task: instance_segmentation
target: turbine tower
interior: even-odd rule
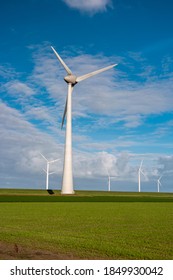
[[[142,170],[142,168],[143,160],[142,160],[139,167],[138,172],[138,192],[142,191],[141,190],[141,175],[142,173],[145,177],[145,175]]]
[[[65,141],[64,158],[63,175],[62,182],[62,186],[61,193],[64,194],[74,194],[73,184],[73,180],[72,159],[72,92],[74,87],[77,83],[102,72],[112,68],[118,64],[115,64],[112,65],[98,70],[78,77],[73,74],[72,72],[59,55],[53,47],[51,47],[57,58],[67,72],[67,76],[64,77],[65,82],[68,84],[68,89],[65,107],[63,115],[61,128],[62,128],[64,123],[65,118],[66,116],[66,130]]]
[[[51,172],[49,171],[50,167],[50,163],[52,163],[58,161],[59,161],[59,159],[51,160],[53,161],[48,161],[46,157],[40,153],[41,156],[46,160],[47,164],[46,170],[44,169],[43,169],[46,174],[46,190],[50,189],[49,188],[49,175],[53,174],[54,173],[56,172]]]
[[[109,193],[111,189],[111,177],[112,176],[108,175],[108,189]]]
[[[111,189],[111,178],[115,178],[117,177],[108,175],[108,190],[110,193]]]
[[[160,179],[163,177],[161,176],[160,176],[157,181],[157,188],[158,192],[160,192],[160,188],[161,184]]]
[[[108,178],[108,190],[110,193],[111,189],[111,178],[117,178],[115,176],[111,176],[110,173],[109,173],[107,168],[106,167],[106,171]]]

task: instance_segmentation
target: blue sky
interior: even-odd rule
[[[48,159],[62,159],[51,167],[56,173],[50,176],[50,187],[61,188],[61,183],[65,129],[61,130],[61,122],[67,91],[67,86],[62,79],[66,74],[49,46],[53,46],[76,75],[81,75],[118,62],[117,67],[78,84],[75,88],[73,94],[73,146],[74,180],[76,189],[86,189],[107,190],[107,172],[113,177],[111,184],[112,190],[137,190],[137,174],[140,161],[143,160],[143,169],[146,175],[142,180],[141,190],[146,191],[157,191],[157,178],[163,174],[161,191],[172,192],[173,166],[173,37],[172,1],[126,0],[90,0],[86,1],[78,0],[11,0],[1,1],[0,20],[0,82],[1,114],[0,133],[1,137],[0,156],[0,169],[1,187],[45,188],[45,175],[42,170],[45,166],[45,162],[40,156],[39,152],[43,153]]]

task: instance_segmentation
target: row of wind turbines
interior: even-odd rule
[[[142,191],[141,190],[141,173],[145,178],[146,176],[146,174],[144,173],[142,168],[143,160],[142,160],[139,167],[138,172],[138,192]],[[160,181],[162,177],[162,174],[157,180],[157,191],[160,192],[161,181],[160,183]]]
[[[138,192],[141,192],[141,173],[145,178],[146,176],[146,175],[143,170],[142,168],[143,160],[142,160],[138,169]],[[110,175],[107,169],[106,170],[108,178],[108,191],[111,191],[111,179],[113,178],[117,178],[117,176],[110,176]],[[162,185],[160,181],[163,176],[162,174],[157,180],[157,192],[160,192],[160,186]]]
[[[41,153],[40,154],[42,157],[46,162],[46,169],[43,169],[43,170],[46,174],[46,189],[48,192],[49,188],[49,175],[56,173],[54,172],[50,172],[50,164],[51,164],[60,160],[61,159],[49,160]],[[142,160],[139,167],[138,172],[138,192],[141,192],[141,173],[145,178],[146,176],[142,169],[143,160]],[[108,178],[108,192],[112,191],[111,190],[111,179],[116,178],[118,177],[116,176],[110,176],[110,175],[107,169],[106,170]],[[161,184],[160,179],[161,181],[162,176],[160,176],[157,180],[157,192],[160,192],[160,188]]]

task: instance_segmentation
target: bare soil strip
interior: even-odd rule
[[[64,254],[60,252],[58,252],[54,253],[54,252],[28,248],[29,247],[23,247],[15,243],[13,244],[8,243],[0,241],[0,259],[3,260],[20,260],[24,259],[31,260],[71,260],[78,259],[80,258],[76,257],[72,254]]]

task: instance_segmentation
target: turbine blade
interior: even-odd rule
[[[65,106],[62,120],[61,129],[63,128],[64,122],[67,112],[67,108],[68,98],[68,93],[67,96]],[[70,84],[68,86],[68,91],[72,92],[71,93],[71,95],[74,87],[74,86]]]
[[[145,177],[145,175],[142,170],[140,170],[141,174],[143,174]]]
[[[59,159],[56,159],[54,160],[48,162],[51,163],[61,160]]]
[[[147,177],[145,173],[144,174],[143,170],[140,170],[141,174],[147,179]]]
[[[93,76],[105,71],[110,69],[116,66],[117,66],[117,64],[113,64],[113,65],[100,69],[93,72],[91,72],[82,76],[77,77],[76,82],[79,82]]]
[[[140,166],[140,170],[142,168],[143,160],[141,160]]]
[[[71,75],[72,73],[70,69],[69,68],[62,59],[53,47],[51,46],[52,49],[58,59],[62,65],[65,69],[68,74]]]
[[[44,155],[40,153],[39,154],[45,159],[48,163],[48,161]]]
[[[67,111],[67,97],[66,100],[64,111],[61,125],[61,130],[63,127],[64,123]]]

